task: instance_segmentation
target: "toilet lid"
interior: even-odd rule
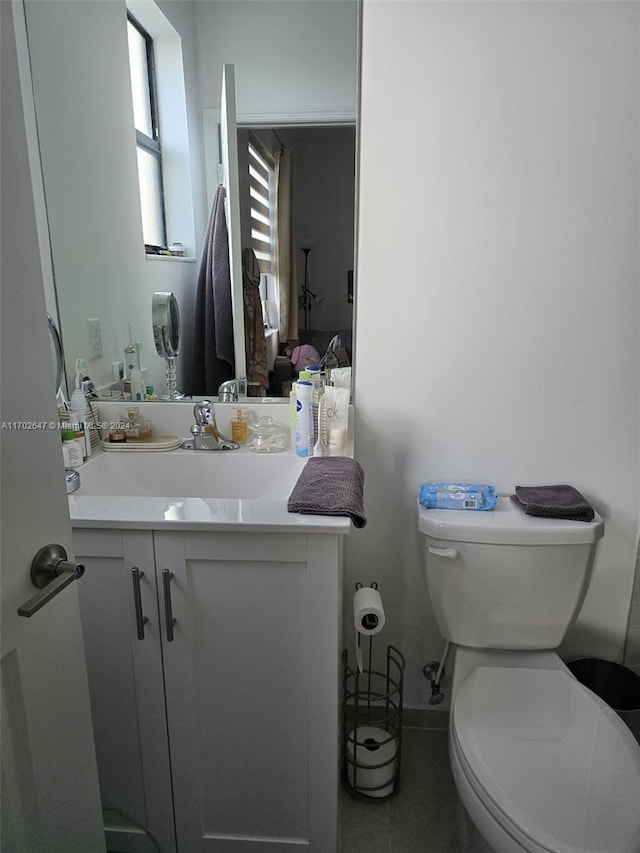
[[[478,667],[463,681],[455,697],[452,719],[452,740],[467,779],[492,815],[530,850],[558,853],[637,853],[640,849],[640,749],[626,726],[616,714],[564,670],[523,669],[502,667]]]

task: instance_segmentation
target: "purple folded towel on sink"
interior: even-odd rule
[[[362,528],[366,523],[363,501],[364,472],[359,463],[350,457],[334,456],[336,457],[311,457],[305,464],[289,497],[287,506],[289,512],[314,515],[333,515],[350,517],[355,527]]]
[[[581,493],[570,485],[560,484],[558,485],[526,486],[515,486],[515,496],[523,506],[526,514],[543,517],[590,522],[594,517],[594,510]]]

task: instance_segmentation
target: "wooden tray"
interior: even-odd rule
[[[127,452],[138,451],[167,451],[179,448],[183,440],[175,435],[168,435],[158,434],[152,436],[151,441],[143,441],[111,442],[107,440],[102,440],[101,445],[105,451]]]

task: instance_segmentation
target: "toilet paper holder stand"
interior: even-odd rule
[[[373,637],[370,633],[368,640],[368,653],[366,664],[361,666],[361,655],[356,654],[357,666],[351,665],[347,648],[342,652],[343,674],[342,722],[343,780],[352,797],[370,801],[383,801],[399,791],[402,747],[402,705],[405,659],[401,652],[391,644],[387,646],[383,664],[379,670],[375,666],[373,656]],[[377,584],[372,582],[371,587],[377,590]],[[356,584],[356,590],[362,588],[362,584]]]

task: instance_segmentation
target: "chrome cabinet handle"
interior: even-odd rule
[[[140,571],[138,567],[133,567],[132,571],[133,591],[138,640],[143,641],[145,638],[144,626],[148,621],[148,617],[143,615],[140,581],[144,576],[144,572]]]
[[[429,546],[428,551],[431,554],[452,560],[456,559],[459,555],[459,551],[455,548],[452,547],[448,548],[442,548],[433,546]]]
[[[67,552],[61,545],[51,544],[40,549],[34,558],[31,567],[31,579],[34,585],[41,591],[37,593],[18,609],[18,615],[25,617],[30,617],[47,603],[73,581],[81,577],[84,573],[84,565],[67,561]]]
[[[171,591],[170,585],[171,581],[174,576],[172,572],[168,569],[164,569],[162,573],[165,611],[165,618],[167,641],[171,643],[174,639],[173,627],[177,621],[173,616],[172,610]]]

